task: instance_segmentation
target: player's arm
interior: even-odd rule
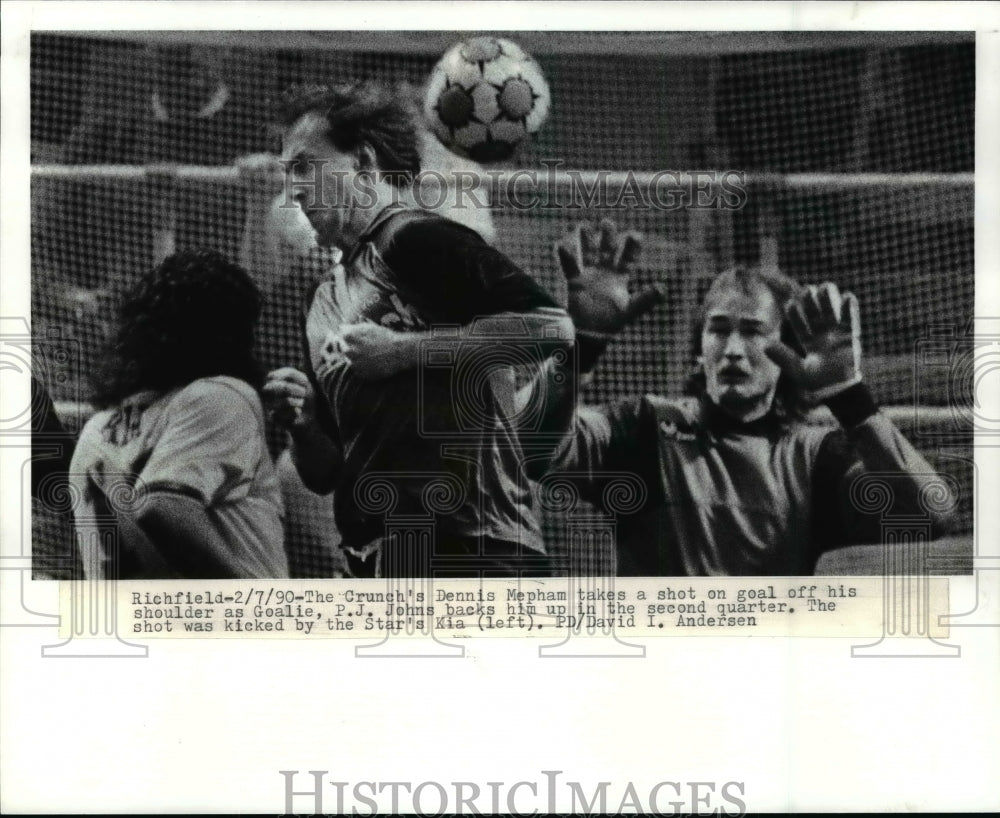
[[[235,578],[243,576],[233,558],[232,551],[217,531],[201,499],[185,494],[179,486],[177,490],[160,490],[148,492],[133,520],[155,547],[157,554],[178,576],[203,579]]]
[[[805,354],[800,355],[779,341],[768,349],[769,356],[817,402],[825,403],[841,425],[842,433],[829,437],[818,455],[814,485],[822,503],[824,495],[837,506],[833,514],[846,542],[877,542],[881,536],[881,513],[913,514],[930,520],[934,537],[944,533],[949,526],[955,501],[947,484],[886,416],[882,415],[862,378],[860,331],[860,311],[856,297],[850,293],[841,294],[833,283],[807,287],[789,309],[788,317]],[[866,473],[871,474],[890,495],[890,508],[876,514],[866,513],[854,485]]]
[[[818,455],[813,480],[818,550],[849,544],[878,544],[883,538],[883,520],[885,515],[914,517],[930,521],[930,537],[940,537],[950,530],[955,502],[951,488],[887,417],[878,411],[867,388],[861,383],[829,403],[842,427],[825,439]],[[888,502],[884,507],[880,501],[883,495]],[[878,510],[870,510],[873,499]]]
[[[540,369],[536,378],[520,389],[517,396],[519,410],[531,402],[541,406],[540,431],[555,434],[569,433],[573,428],[580,389],[587,384],[606,347],[625,327],[663,301],[665,292],[662,286],[651,287],[630,295],[628,284],[641,252],[641,241],[635,233],[620,234],[612,221],[603,221],[596,232],[589,224],[581,223],[555,247],[557,260],[567,282],[568,309],[576,328],[576,340],[572,356],[551,357]]]
[[[601,505],[610,474],[632,473],[650,489],[653,478],[649,464],[656,462],[655,424],[651,424],[643,398],[631,398],[610,405],[598,407],[580,407],[574,412],[570,428],[555,449],[547,470],[550,475],[563,474],[576,486],[584,500]],[[538,480],[543,475],[530,475]]]
[[[529,312],[507,312],[478,318],[472,323],[459,326],[447,336],[436,335],[432,332],[400,332],[372,323],[344,326],[340,335],[341,351],[345,358],[354,368],[356,373],[367,380],[379,380],[419,367],[420,351],[425,343],[433,340],[436,348],[448,343],[463,347],[468,351],[474,351],[477,346],[486,349],[497,345],[497,334],[509,333],[512,326],[526,331],[515,336],[519,340],[535,341],[548,347],[546,358],[558,349],[567,347],[573,341],[573,324],[563,310],[543,308]]]
[[[404,286],[428,303],[442,305],[441,313],[454,316],[452,332],[446,337],[429,333],[399,333],[374,324],[350,325],[341,331],[342,352],[360,376],[378,380],[418,366],[421,345],[433,338],[436,346],[449,342],[467,349],[496,346],[498,336],[516,342],[538,343],[546,357],[573,344],[574,324],[564,309],[532,278],[475,232],[445,219],[413,222],[396,233],[383,255]]]
[[[342,450],[321,423],[315,388],[306,374],[290,366],[271,371],[262,391],[277,424],[288,432],[292,461],[304,485],[316,494],[325,495],[333,491],[342,463]]]

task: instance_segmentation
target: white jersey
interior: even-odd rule
[[[288,561],[284,550],[280,486],[266,446],[263,410],[259,396],[246,382],[230,377],[218,376],[200,379],[164,395],[146,391],[129,397],[118,406],[95,414],[83,429],[72,460],[70,481],[76,501],[74,515],[86,577],[104,578],[111,556],[107,531],[117,531],[122,577],[160,579],[178,576],[133,521],[130,513],[115,513],[146,493],[165,491],[185,495],[201,503],[230,551],[230,568],[234,576],[261,578],[288,577]]]

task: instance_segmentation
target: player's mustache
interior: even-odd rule
[[[718,370],[719,377],[726,378],[745,378],[750,377],[751,373],[740,367],[732,365],[725,365]]]

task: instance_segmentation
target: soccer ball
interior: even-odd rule
[[[483,163],[506,160],[528,136],[538,131],[547,116],[551,99],[548,85],[537,63],[517,45],[509,40],[490,37],[477,37],[459,43],[447,51],[432,71],[425,97],[425,114],[430,127],[444,145],[459,154]]]

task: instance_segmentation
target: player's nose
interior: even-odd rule
[[[737,332],[731,332],[728,336],[722,353],[728,358],[741,358],[745,356],[745,347],[742,336]]]
[[[312,212],[322,207],[328,207],[316,190],[315,186],[308,184],[301,185],[293,185],[292,192],[292,201],[308,215]]]

